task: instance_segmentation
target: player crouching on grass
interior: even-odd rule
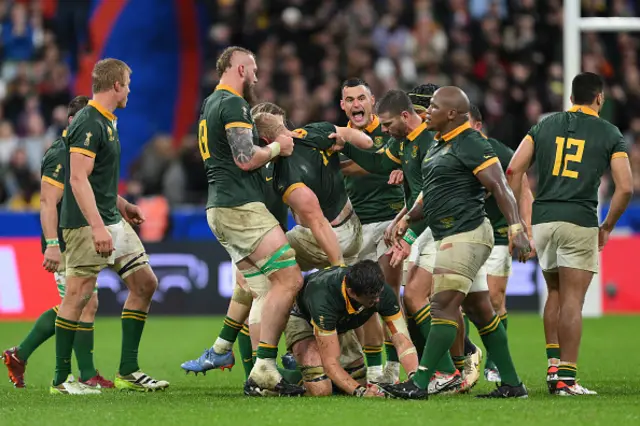
[[[412,376],[418,367],[417,351],[411,342],[394,290],[385,282],[380,266],[372,260],[364,260],[348,267],[330,267],[305,277],[303,287],[298,296],[285,330],[287,348],[291,350],[301,371],[307,395],[324,396],[332,394],[332,383],[342,392],[359,397],[384,397],[386,393],[377,385],[366,386],[366,368],[364,364],[364,354],[354,330],[367,322],[375,313],[379,313],[389,330],[403,368]]]

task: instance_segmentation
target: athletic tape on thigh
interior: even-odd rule
[[[345,370],[353,379],[357,381],[366,377],[366,368],[364,364],[364,363],[354,367],[349,367],[345,368]]]
[[[393,317],[384,318],[385,324],[389,331],[392,336],[397,333],[404,335],[411,342],[411,338],[407,326],[406,322],[404,318],[401,313]]]
[[[310,383],[323,381],[329,379],[327,375],[325,374],[323,366],[301,366],[300,369],[304,382]]]
[[[117,273],[123,279],[134,272],[149,264],[148,257],[145,251],[134,256],[130,259],[125,264]]]
[[[291,247],[289,243],[286,243],[272,255],[257,262],[256,265],[264,275],[269,275],[278,270],[287,268],[296,265],[295,252]]]
[[[434,286],[433,293],[434,295],[440,292],[449,290],[458,291],[462,293],[467,294],[472,284],[472,280],[468,278],[461,275],[455,274],[434,274],[433,277]]]
[[[232,300],[244,306],[251,307],[253,299],[252,294],[244,289],[237,283],[235,284],[233,292],[231,300]]]

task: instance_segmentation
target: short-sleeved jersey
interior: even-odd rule
[[[586,106],[574,106],[569,111],[557,113],[548,117],[531,128],[526,137],[529,143],[534,143],[534,164],[538,180],[537,191],[532,213],[532,224],[562,221],[585,227],[598,227],[597,213],[598,191],[601,177],[609,167],[612,159],[628,156],[625,140],[617,127],[598,117],[597,112]]]
[[[361,176],[343,176],[347,193],[356,213],[362,224],[382,222],[392,220],[403,207],[403,192],[401,186],[388,184],[388,177],[380,174],[369,174]],[[372,122],[363,131],[373,139],[373,146],[367,151],[374,152],[384,148],[388,142],[389,136],[382,131],[378,117],[374,115]],[[347,126],[351,127],[350,121]]]
[[[480,132],[472,130],[468,121],[462,125],[437,138],[425,157],[422,164],[423,180],[423,210],[427,225],[432,231],[436,241],[455,234],[470,231],[480,226],[486,215],[484,208],[485,189],[475,175],[486,168],[500,161],[491,145]]]
[[[485,201],[485,210],[493,228],[494,232],[494,245],[508,245],[508,224],[506,219],[500,210],[494,197],[490,195]],[[513,150],[508,147],[501,142],[492,138],[488,138],[488,141],[494,150],[505,173],[514,154]]]
[[[56,139],[45,153],[42,160],[41,167],[41,180],[62,190],[64,189],[67,155],[67,148],[65,144],[65,140],[66,130],[60,138]],[[58,239],[61,251],[65,251],[65,245],[62,233],[62,229],[58,225]],[[41,233],[41,242],[42,252],[44,253],[46,246],[44,233]],[[57,210],[58,218],[60,218],[62,199],[57,205]]]
[[[88,178],[95,197],[97,209],[105,225],[111,225],[117,223],[122,219],[117,206],[118,186],[120,175],[120,159],[121,147],[116,122],[116,116],[91,99],[88,105],[76,114],[68,129],[67,139],[69,157],[73,152],[94,158],[94,167]],[[60,227],[70,229],[89,226],[77,203],[70,184],[71,164],[68,159],[69,169],[66,174],[60,221]]]
[[[314,327],[325,333],[335,332],[340,333],[356,329],[365,324],[372,315],[377,312],[386,320],[392,320],[398,317],[401,313],[397,297],[391,287],[385,284],[378,304],[371,308],[365,308],[352,299],[347,295],[345,278],[349,267],[330,267],[311,274],[305,277],[303,287],[297,296],[293,314],[302,317],[311,323]]]
[[[241,170],[235,162],[231,148],[227,139],[226,130],[232,128],[251,129],[254,145],[258,145],[259,136],[251,115],[250,107],[246,100],[234,90],[228,86],[218,85],[213,93],[205,99],[200,114],[198,136],[198,143],[203,160],[209,186],[206,208],[215,207],[233,207],[242,205],[252,202],[264,202],[263,189],[263,180],[260,170],[246,171]]]
[[[411,132],[404,141],[398,141],[392,146],[389,149],[391,155],[397,157],[400,161],[404,176],[403,182],[405,195],[405,203],[408,209],[411,209],[422,189],[423,184],[422,169],[422,161],[431,146],[434,142],[435,133],[426,130],[426,123],[423,123]]]
[[[320,122],[307,125],[293,132],[298,136],[294,138],[294,149],[291,156],[279,158],[275,163],[274,176],[273,182],[277,191],[286,204],[289,194],[296,188],[306,186],[312,190],[317,197],[324,216],[330,221],[336,218],[345,206],[348,200],[342,174],[341,173],[339,156],[329,149],[335,142],[327,137],[336,130],[333,124],[326,122]]]
[[[268,163],[260,169],[264,182],[264,189],[265,205],[270,212],[278,221],[283,229],[286,231],[288,227],[288,207],[282,200],[282,198],[276,191],[273,184],[273,175],[274,167],[273,163]]]

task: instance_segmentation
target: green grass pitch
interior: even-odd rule
[[[0,387],[0,425],[74,425],[78,424],[115,425],[133,424],[140,425],[296,425],[300,426],[359,425],[525,425],[575,424],[580,425],[621,425],[640,424],[640,375],[636,369],[640,343],[636,333],[640,326],[640,317],[611,317],[585,320],[579,374],[585,385],[599,392],[599,396],[579,398],[550,397],[546,392],[545,377],[546,362],[541,319],[534,315],[513,315],[509,318],[510,347],[518,370],[530,393],[529,400],[475,400],[472,395],[492,389],[490,384],[482,381],[470,395],[437,396],[427,401],[363,400],[350,397],[275,399],[246,398],[242,395],[243,369],[238,363],[232,372],[211,371],[205,376],[185,375],[179,366],[183,361],[197,356],[212,343],[222,323],[221,318],[149,317],[141,345],[140,358],[142,369],[155,377],[169,380],[172,386],[165,392],[138,394],[108,391],[96,396],[52,396],[47,393],[55,362],[53,338],[29,359],[26,378],[28,389],[14,389],[6,377],[6,371],[2,365]],[[96,323],[95,363],[105,377],[113,376],[118,364],[120,347],[120,321],[114,318],[98,318]],[[7,348],[18,343],[30,327],[31,323],[0,323],[0,348]],[[474,330],[472,337],[476,342],[481,342]]]

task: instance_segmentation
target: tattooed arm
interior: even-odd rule
[[[244,171],[250,171],[260,168],[280,153],[280,144],[275,142],[265,147],[254,146],[252,129],[243,127],[231,127],[226,129],[226,134],[233,156],[235,162],[238,167]]]

